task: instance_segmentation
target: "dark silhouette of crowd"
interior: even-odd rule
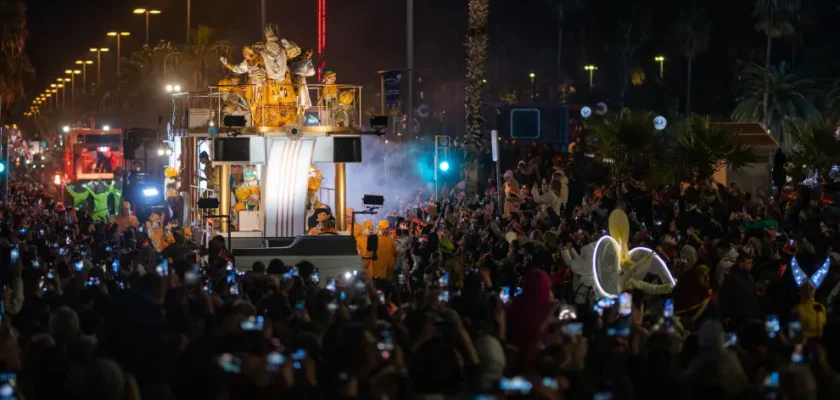
[[[158,254],[142,230],[108,221],[96,222],[84,211],[65,208],[38,184],[14,180],[8,200],[0,206],[0,243],[3,290],[0,336],[0,399],[414,399],[460,399],[525,398],[619,400],[624,399],[840,399],[840,345],[830,339],[840,327],[840,247],[835,234],[839,220],[832,193],[794,183],[765,198],[714,181],[692,181],[649,189],[641,181],[614,182],[572,154],[530,149],[507,149],[506,158],[514,160],[500,188],[492,175],[477,197],[466,196],[463,184],[447,191],[436,201],[421,193],[406,210],[395,210],[390,231],[398,250],[390,276],[366,276],[366,271],[326,277],[309,261],[289,266],[279,259],[239,266],[220,236],[200,247],[181,231],[173,231],[174,243]],[[678,283],[669,294],[651,295],[635,290],[614,298],[601,298],[571,269],[585,247],[607,233],[607,218],[616,207],[630,215],[632,247],[654,248]]]

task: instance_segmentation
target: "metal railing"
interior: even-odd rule
[[[239,113],[245,115],[249,123],[255,119],[252,113],[266,110],[249,103],[256,97],[274,93],[282,93],[283,98],[287,98],[295,85],[274,83],[269,85],[246,84],[242,85],[220,85],[210,86],[207,92],[190,92],[174,95],[172,103],[172,128],[177,132],[189,129],[209,129],[213,126],[223,127],[223,117],[227,112],[223,113],[225,106],[234,103],[247,110]],[[350,126],[359,128],[362,114],[362,86],[354,85],[342,85],[306,84],[311,104],[300,113],[297,123],[301,126],[339,126],[348,121]],[[253,126],[256,127],[266,127],[271,125]],[[295,102],[295,112],[299,109]],[[284,106],[291,107],[288,101]],[[261,95],[255,95],[258,90]],[[296,99],[292,91],[291,96]]]

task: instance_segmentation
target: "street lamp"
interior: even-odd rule
[[[657,63],[658,61],[660,65],[660,78],[663,79],[664,77],[664,65],[665,57],[661,55],[659,55],[654,58],[654,59]]]
[[[71,70],[67,69],[69,70],[65,70],[65,73],[70,75],[71,77],[71,108],[75,108],[75,74],[79,74],[83,71],[77,70]]]
[[[148,47],[149,44],[149,29],[150,15],[156,15],[161,13],[161,11],[154,9],[138,8],[133,10],[133,13],[140,15],[145,14],[145,42]]]
[[[120,75],[120,65],[121,45],[121,36],[128,36],[131,34],[128,32],[119,32],[113,31],[107,33],[107,36],[116,37],[117,39],[117,75]]]
[[[530,80],[532,88],[532,101],[535,102],[536,100],[537,93],[536,92],[535,78],[536,76],[534,72],[530,72],[529,75]]]
[[[598,67],[594,65],[587,65],[583,68],[589,72],[589,85],[591,90],[594,86],[593,77],[594,71],[598,70]]]
[[[70,82],[72,80],[68,78],[58,78],[57,81],[64,84],[59,84],[58,87],[61,88],[65,88],[62,92],[61,99],[61,107],[64,108],[66,103],[66,83]],[[58,102],[58,98],[57,100],[58,94],[56,97],[56,102]]]
[[[99,86],[101,77],[101,52],[107,52],[110,50],[107,48],[90,48],[90,52],[96,52],[97,54],[97,86]]]
[[[62,130],[64,133],[68,133],[70,130],[70,126],[68,125],[64,125],[66,126],[63,126]]]
[[[83,82],[83,93],[85,92],[86,84],[86,66],[94,63],[90,60],[78,60],[74,63],[82,66]]]

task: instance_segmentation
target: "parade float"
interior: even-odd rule
[[[321,83],[308,83],[315,74],[311,50],[301,48],[291,40],[279,37],[277,26],[267,26],[264,41],[245,46],[241,50],[242,60],[219,59],[231,74],[206,89],[173,94],[169,139],[176,143],[171,165],[179,171],[179,195],[186,206],[182,222],[207,236],[219,233],[228,234],[242,259],[248,259],[248,249],[266,251],[288,263],[293,259],[281,249],[297,246],[297,253],[312,253],[311,245],[300,245],[311,240],[332,240],[337,244],[318,245],[321,251],[328,247],[334,253],[352,255],[353,264],[360,264],[353,238],[299,237],[311,231],[310,221],[316,209],[328,208],[339,232],[344,230],[346,202],[345,163],[361,162],[361,131],[358,117],[361,113],[361,86],[337,84],[336,73],[327,70]],[[219,198],[219,209],[208,210],[197,207],[201,198]],[[334,187],[321,187],[321,171],[330,167],[335,169],[329,173]],[[311,254],[305,259],[315,262]]]

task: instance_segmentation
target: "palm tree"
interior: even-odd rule
[[[739,139],[737,130],[730,125],[720,123],[707,116],[694,114],[677,123],[673,145],[664,151],[657,160],[653,169],[652,177],[656,184],[675,184],[695,178],[701,182],[713,176],[715,172],[721,168],[726,168],[737,171],[758,160],[758,155],[752,146],[742,144]]]
[[[582,0],[547,0],[556,17],[557,29],[557,41],[555,74],[556,84],[552,90],[556,91],[561,86],[564,93],[566,85],[564,81],[565,76],[562,65],[562,52],[563,36],[565,28],[565,24],[568,13],[577,11],[583,8],[586,3]]]
[[[480,155],[487,147],[487,140],[484,127],[485,119],[482,115],[482,97],[487,57],[488,38],[487,33],[488,7],[489,0],[469,0],[468,31],[465,44],[467,56],[466,98],[465,102],[466,110],[466,132],[463,147],[465,155],[464,167],[466,174],[466,193],[469,199],[477,193],[478,171],[478,162]]]
[[[791,35],[795,30],[794,23],[798,20],[802,5],[802,0],[755,0],[754,9],[752,15],[757,20],[755,26],[756,30],[760,31],[766,35],[765,69],[770,70],[771,59],[772,39]],[[762,101],[763,113],[764,119],[761,121],[767,126],[770,122],[769,118],[770,114],[770,76],[765,77],[764,93]]]
[[[232,46],[226,41],[211,42],[213,29],[205,25],[199,25],[190,36],[192,40],[183,51],[173,51],[165,56],[163,74],[167,74],[173,71],[191,70],[192,89],[199,89],[206,88],[209,81],[207,75],[208,65],[218,65],[219,75],[226,72],[218,61],[220,56],[230,57]]]
[[[27,74],[32,73],[33,69],[26,52],[26,41],[28,34],[28,30],[26,14],[26,6],[20,0],[0,0],[0,108],[12,106],[23,93],[23,77]]]
[[[681,12],[673,26],[674,36],[676,41],[680,47],[681,54],[687,59],[687,71],[685,115],[690,115],[691,88],[692,86],[692,68],[694,59],[707,50],[712,27],[712,23],[705,10],[695,9]]]
[[[618,55],[620,59],[620,80],[619,107],[624,107],[624,103],[627,92],[629,88],[631,64],[635,54],[648,39],[648,32],[651,20],[648,18],[641,18],[637,17],[632,20],[619,21],[615,30],[615,40],[613,45],[609,46],[610,50]]]
[[[654,121],[655,115],[649,112],[632,111],[628,109],[623,109],[619,112],[610,112],[602,117],[591,118],[591,132],[594,136],[593,147],[597,157],[609,164],[612,178],[614,182],[628,182],[632,172],[639,170],[645,170],[648,163],[659,139],[659,132],[654,127]],[[620,198],[620,189],[616,193]]]
[[[808,170],[818,172],[820,177],[827,177],[832,167],[840,162],[840,140],[838,140],[838,126],[840,126],[840,120],[835,117],[815,117],[808,119],[789,119],[785,121],[785,131],[796,144],[791,155],[791,160],[795,166],[807,166]]]
[[[823,99],[823,113],[831,118],[840,118],[840,80],[835,80],[832,84],[830,89],[826,93]]]
[[[738,121],[764,121],[766,125],[780,142],[785,143],[782,127],[782,121],[784,117],[798,118],[807,118],[815,115],[816,111],[814,100],[819,93],[814,80],[807,76],[802,68],[791,68],[785,61],[776,66],[772,66],[768,69],[753,63],[744,70],[739,78],[737,105],[731,116]],[[770,107],[764,107],[764,99],[766,99]]]

